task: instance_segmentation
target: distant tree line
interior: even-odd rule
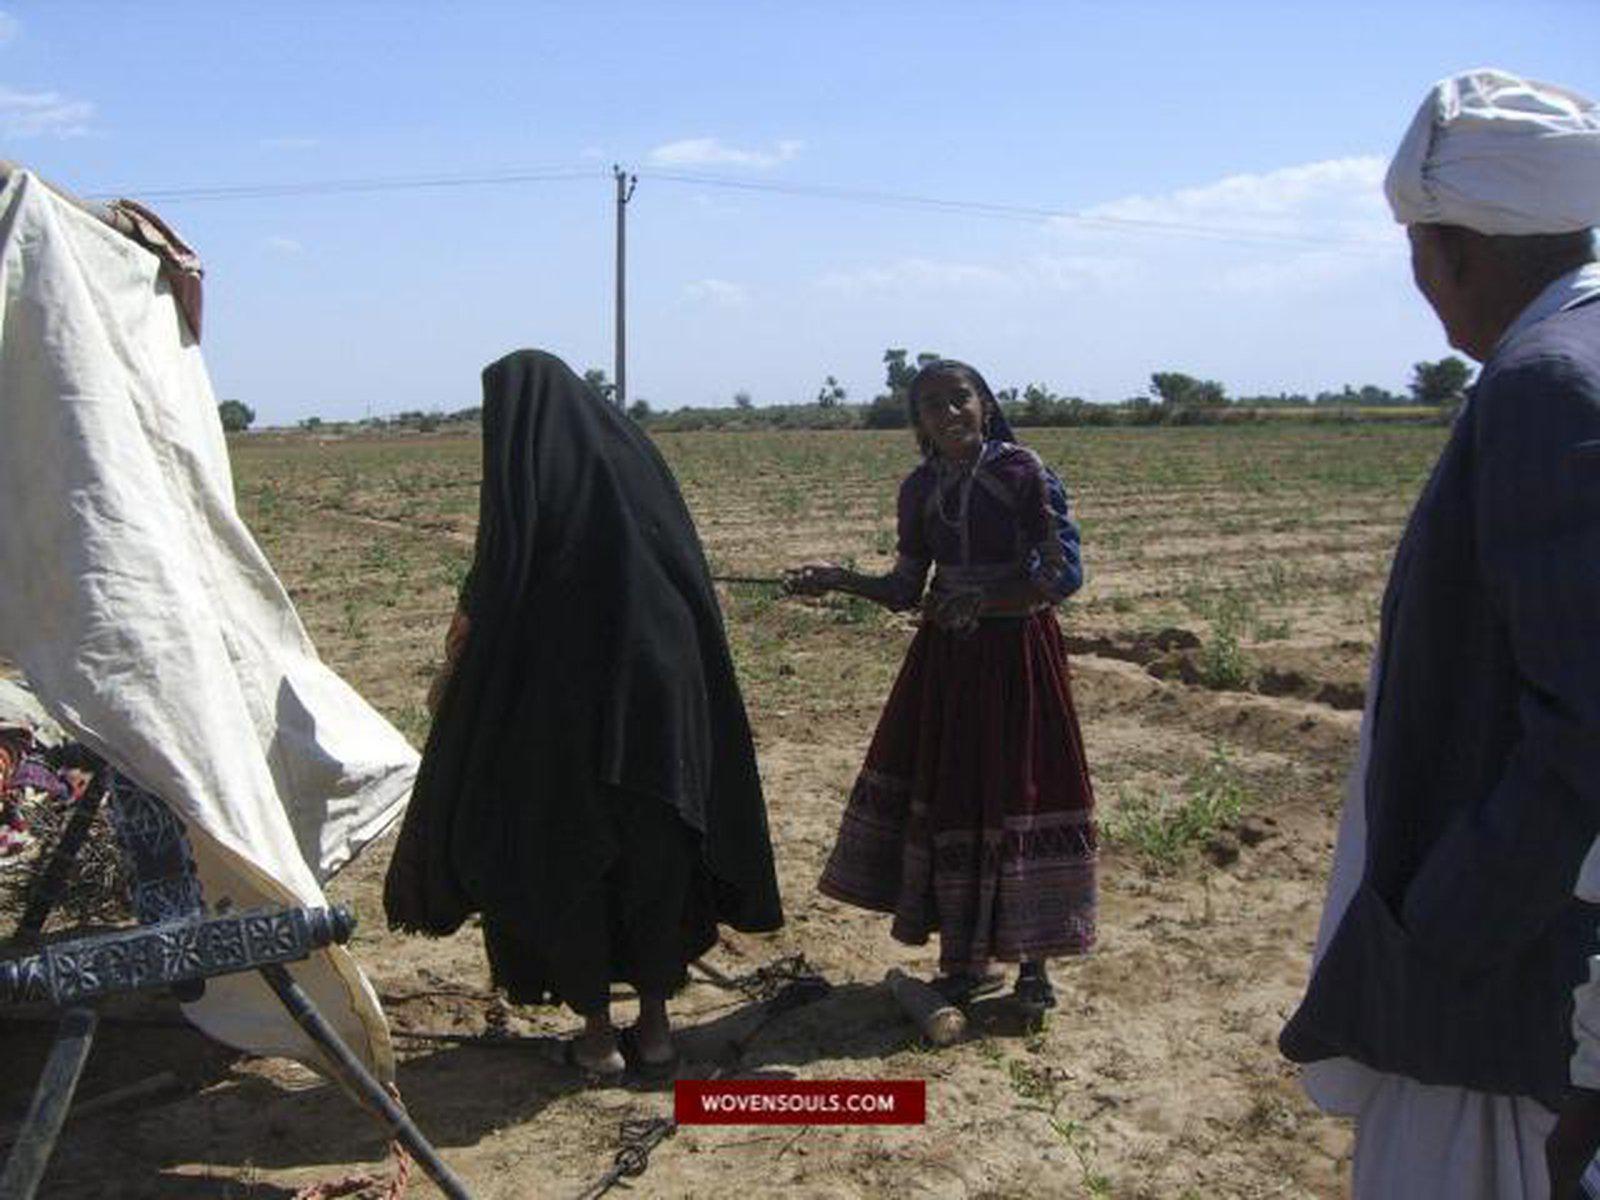
[[[1405,395],[1370,384],[1314,394],[1284,393],[1230,397],[1222,384],[1175,371],[1154,372],[1146,392],[1113,404],[1091,402],[1079,396],[1058,394],[1045,384],[1037,382],[997,389],[996,397],[1013,427],[1216,423],[1248,419],[1262,410],[1305,408],[1352,419],[1356,410],[1417,408],[1448,415],[1463,398],[1473,372],[1466,362],[1451,355],[1439,361],[1416,363]],[[912,356],[906,348],[889,348],[884,351],[885,388],[865,404],[848,405],[846,391],[832,375],[827,376],[812,403],[754,406],[748,392],[735,393],[733,408],[687,406],[670,412],[632,411],[635,417],[662,431],[719,428],[904,428],[909,422],[907,392],[920,367],[941,356],[928,351]]]
[[[326,420],[319,416],[311,416],[300,420],[297,424],[302,431],[325,434],[404,432],[417,433],[451,432],[475,430],[481,421],[481,405],[452,411],[436,410],[410,410],[387,416],[374,416],[352,421]]]
[[[1463,399],[1472,377],[1472,367],[1456,356],[1415,364],[1405,395],[1370,384],[1314,394],[1286,393],[1230,397],[1221,383],[1170,370],[1152,373],[1146,392],[1113,404],[1091,402],[1036,382],[999,389],[995,396],[1013,427],[1207,424],[1251,419],[1267,410],[1307,409],[1341,419],[1352,419],[1360,409],[1417,409],[1448,416]],[[884,389],[864,404],[849,404],[847,391],[832,374],[825,377],[813,401],[757,406],[749,390],[735,391],[731,406],[685,406],[672,411],[656,411],[645,398],[635,399],[627,412],[635,420],[661,431],[753,428],[798,429],[903,428],[909,424],[907,395],[919,368],[940,356],[927,351],[912,356],[905,348],[888,348],[883,353]],[[315,415],[298,422],[302,429],[315,432],[398,431],[427,433],[476,427],[481,417],[481,407],[451,411],[410,411],[352,422],[325,422]],[[219,417],[228,432],[246,431],[256,418],[253,410],[238,400],[224,400],[219,406]],[[616,393],[604,370],[591,367],[583,377],[601,399],[610,402]]]

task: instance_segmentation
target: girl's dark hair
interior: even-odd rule
[[[913,378],[907,390],[908,419],[924,458],[931,457],[937,453],[936,446],[922,434],[919,419],[919,405],[922,393],[933,379],[943,376],[957,376],[965,380],[981,398],[985,414],[985,439],[1013,440],[1010,428],[991,389],[981,374],[969,364],[954,359],[934,359],[922,365]]]

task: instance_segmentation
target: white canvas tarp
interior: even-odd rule
[[[0,647],[66,729],[170,805],[187,830],[208,906],[325,905],[320,884],[399,815],[415,775],[416,755],[397,731],[319,660],[279,580],[237,514],[227,450],[203,360],[150,253],[82,211],[28,172],[12,169],[0,190]],[[317,1062],[315,1050],[257,975],[251,973],[214,980],[187,1013],[207,1033],[241,1048]],[[293,967],[294,975],[359,1056],[386,1078],[393,1073],[387,1027],[374,993],[347,951],[335,947]]]

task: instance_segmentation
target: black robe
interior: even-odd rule
[[[619,852],[604,806],[611,787],[660,800],[697,833],[717,919],[739,930],[769,931],[782,925],[781,907],[752,740],[707,564],[687,508],[661,455],[634,422],[603,401],[559,359],[521,350],[483,371],[483,473],[475,562],[462,596],[471,628],[440,702],[384,888],[390,928],[450,934],[475,910],[535,936],[555,930],[585,890],[597,886]]]

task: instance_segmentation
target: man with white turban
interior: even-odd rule
[[[1307,994],[1280,1037],[1284,1054],[1307,1065],[1306,1089],[1325,1111],[1355,1117],[1354,1194],[1361,1199],[1513,1200],[1551,1195],[1544,1146],[1564,1105],[1578,1112],[1571,1083],[1600,1087],[1600,1071],[1570,1073],[1572,994],[1595,943],[1600,909],[1573,896],[1581,862],[1600,829],[1600,275],[1591,228],[1600,224],[1600,109],[1577,92],[1482,69],[1441,81],[1429,93],[1394,157],[1385,186],[1396,219],[1407,227],[1415,282],[1442,322],[1450,343],[1484,365],[1397,548],[1384,603],[1363,725]],[[1575,1166],[1553,1153],[1559,1185],[1571,1192],[1583,1147],[1570,1138]]]

